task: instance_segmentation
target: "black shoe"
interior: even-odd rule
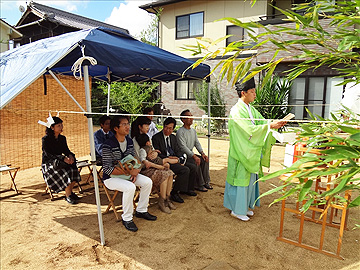
[[[141,218],[152,221],[154,221],[158,218],[156,216],[152,215],[148,212],[143,212],[145,213],[137,212],[136,210],[135,215],[137,218]]]
[[[175,202],[182,203],[184,203],[184,201],[180,196],[178,193],[175,193],[170,195],[170,199]]]
[[[80,199],[76,194],[72,192],[70,196],[68,196],[75,200],[78,201],[76,200],[80,200]]]
[[[191,190],[192,191],[182,192],[179,193],[184,194],[190,196],[197,196],[197,193]]]
[[[188,196],[197,196],[197,193],[195,191],[191,190],[186,193]]]
[[[126,221],[122,220],[122,222],[125,228],[130,231],[136,232],[138,229],[137,227],[133,221],[134,220]]]
[[[207,189],[211,189],[210,190],[214,188],[208,183],[207,183],[203,186]]]
[[[67,197],[65,197],[65,199],[66,201],[71,204],[77,204],[77,201],[71,197],[71,195]]]

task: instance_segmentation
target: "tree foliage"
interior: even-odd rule
[[[208,110],[208,91],[210,91],[210,117],[221,117],[221,118],[225,117],[226,109],[224,100],[220,93],[217,82],[208,84],[210,83],[203,82],[200,88],[194,93],[195,95],[196,102],[199,108],[205,111],[206,114],[209,115]],[[223,126],[224,124],[224,120],[217,119],[211,121],[212,125],[212,131],[222,133]]]
[[[143,107],[152,107],[159,101],[152,98],[152,94],[159,85],[156,83],[145,83],[141,85],[134,83],[115,82],[111,84],[110,97],[112,109],[116,107],[117,111],[124,111],[133,114],[141,114]],[[101,84],[99,86],[105,94],[108,90],[107,84]]]
[[[157,14],[153,15],[152,14],[152,19],[150,22],[150,23],[147,28],[142,30],[139,35],[139,40],[145,43],[149,44],[153,46],[158,46],[158,24],[160,17],[160,16],[162,9],[160,9]]]
[[[107,89],[105,93],[103,87],[99,87],[99,83],[97,83],[93,81],[92,85],[91,94],[91,101],[92,111],[96,113],[101,113],[106,114],[107,106]],[[99,119],[102,115],[94,115],[93,118],[92,116],[94,125],[99,125]]]
[[[256,89],[256,98],[253,104],[265,119],[280,119],[284,118],[287,114],[291,112],[292,107],[288,105],[288,101],[290,93],[292,83],[287,79],[283,79],[277,76],[272,76],[262,87],[258,86]]]

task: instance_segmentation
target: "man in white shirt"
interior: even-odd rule
[[[144,109],[143,114],[148,116],[146,117],[149,118],[151,121],[150,125],[149,126],[149,132],[148,130],[147,134],[151,140],[153,136],[159,132],[159,131],[156,126],[156,124],[151,120],[153,120],[154,111],[153,108],[149,107],[148,107]]]

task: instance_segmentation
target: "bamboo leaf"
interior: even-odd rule
[[[355,207],[360,206],[360,196],[359,196],[352,201],[351,202],[348,207],[350,208],[351,207]]]
[[[306,195],[309,191],[313,183],[313,180],[309,180],[307,181],[306,181],[301,190],[299,194],[299,196],[298,200],[300,201],[304,200],[304,199]]]
[[[290,184],[286,184],[284,185],[279,186],[267,191],[259,196],[259,198],[269,195],[284,189],[285,188]]]
[[[305,204],[304,204],[300,210],[303,212],[306,212],[312,204],[314,201],[314,199],[312,198],[308,200],[307,200]]]
[[[292,188],[292,189],[287,190],[287,192],[283,195],[280,197],[276,199],[272,202],[270,203],[269,208],[272,205],[285,199],[297,191],[297,189],[296,188]]]
[[[347,133],[353,134],[357,134],[358,132],[360,135],[359,129],[354,128],[347,126],[341,125],[339,126],[341,130]]]

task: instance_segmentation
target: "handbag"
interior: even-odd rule
[[[71,166],[71,165],[67,163],[60,159],[54,159],[53,164],[52,164],[54,169],[57,170],[68,168]]]
[[[123,174],[115,175],[113,174],[109,176],[113,178],[121,178],[127,180],[131,180],[131,176],[130,171],[134,169],[141,169],[142,167],[142,165],[139,160],[135,157],[131,155],[128,155],[116,163],[115,167],[121,171],[122,173]]]

